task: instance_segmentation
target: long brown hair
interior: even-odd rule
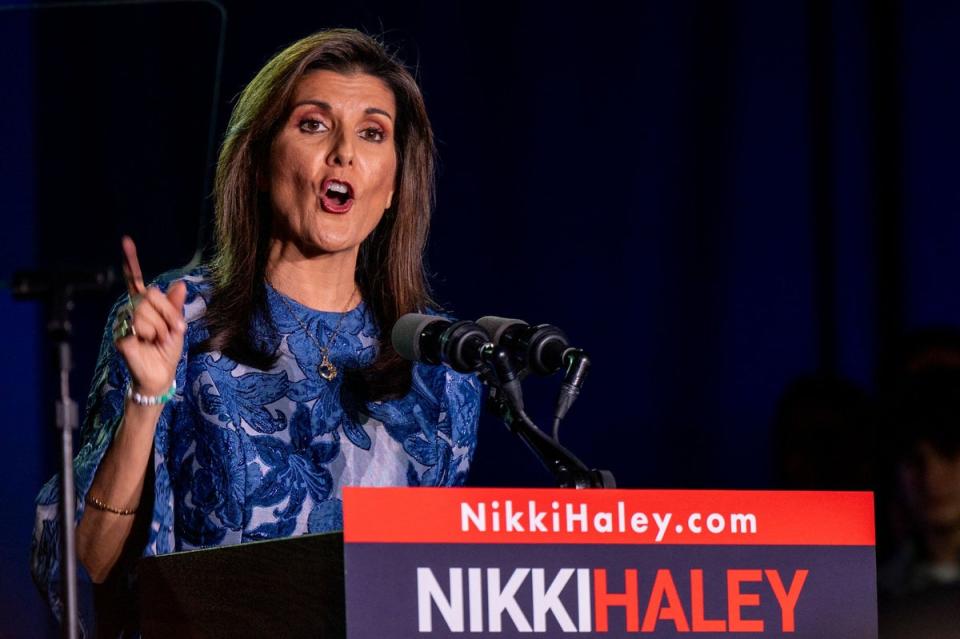
[[[394,350],[387,334],[401,314],[424,309],[431,304],[424,270],[423,259],[434,195],[434,142],[421,91],[410,73],[377,40],[355,30],[335,29],[316,33],[298,41],[275,55],[243,90],[233,110],[218,161],[215,185],[215,247],[211,265],[213,288],[205,319],[211,336],[195,350],[219,350],[235,361],[266,370],[276,361],[276,356],[254,337],[252,329],[258,318],[270,318],[264,281],[271,226],[270,201],[259,187],[267,171],[271,143],[284,122],[297,81],[310,71],[321,69],[347,74],[364,73],[381,79],[393,92],[397,106],[396,125],[397,172],[394,201],[372,233],[361,243],[355,276],[361,292],[379,327],[381,339],[377,358],[369,368],[349,372],[345,381],[364,401],[400,396],[409,391],[411,368]]]

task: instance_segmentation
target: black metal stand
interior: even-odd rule
[[[494,375],[482,374],[482,378],[492,388],[487,401],[492,411],[502,419],[510,431],[520,438],[554,476],[560,488],[616,488],[615,479],[610,471],[589,468],[571,452],[555,440],[544,433],[523,411],[514,409],[501,390]]]
[[[75,532],[76,507],[75,502],[75,478],[73,466],[73,432],[79,425],[78,404],[70,397],[69,376],[73,364],[70,340],[73,332],[69,314],[73,310],[75,294],[101,291],[109,290],[115,280],[112,269],[95,273],[55,273],[23,272],[15,274],[12,287],[14,297],[19,300],[46,299],[49,305],[49,315],[46,327],[47,334],[56,347],[59,377],[59,394],[55,404],[56,423],[61,435],[60,468],[61,489],[60,508],[62,538],[61,557],[64,608],[61,622],[63,636],[72,639],[79,638],[78,595]]]
[[[56,401],[56,422],[61,434],[61,497],[60,502],[62,541],[61,566],[62,570],[64,607],[62,623],[63,636],[72,639],[79,637],[75,528],[75,494],[73,462],[73,433],[80,423],[77,403],[69,395],[69,375],[72,365],[70,338],[72,330],[69,314],[73,307],[70,290],[62,289],[52,296],[47,332],[56,345],[58,358],[59,378],[59,397]]]

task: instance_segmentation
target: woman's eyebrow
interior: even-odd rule
[[[385,110],[374,107],[368,107],[365,111],[366,114],[379,114],[383,115],[392,121],[392,115]]]
[[[330,104],[323,101],[310,99],[308,100],[303,100],[295,103],[292,108],[308,105],[312,105],[326,111],[332,111],[332,108]]]
[[[293,105],[294,109],[301,106],[312,105],[326,111],[334,111],[329,103],[319,100],[308,99],[297,102]],[[392,120],[392,115],[388,112],[382,109],[375,107],[367,107],[364,112],[367,114],[380,114]]]

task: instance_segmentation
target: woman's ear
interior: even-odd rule
[[[392,205],[394,192],[392,189],[388,194],[384,209],[385,210],[389,209]]]

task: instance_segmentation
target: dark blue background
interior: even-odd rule
[[[953,293],[960,238],[958,168],[960,88],[953,64],[960,54],[960,5],[940,2],[664,2],[590,3],[567,10],[554,3],[440,2],[226,2],[227,25],[216,133],[219,138],[232,98],[272,53],[295,39],[324,27],[347,26],[382,35],[418,73],[436,132],[441,159],[438,203],[429,254],[437,299],[462,318],[496,314],[559,325],[594,357],[594,370],[562,430],[563,441],[591,465],[613,469],[621,487],[768,487],[771,483],[770,427],[776,402],[788,382],[811,371],[838,374],[871,389],[882,379],[895,337],[908,328],[960,322],[960,298]],[[202,74],[216,65],[210,47],[196,46],[197,64],[174,66],[203,89],[186,104],[172,85],[149,85],[190,43],[215,41],[217,21],[201,2],[177,29],[115,13],[124,43],[116,58],[143,64],[144,75],[102,82],[109,69],[88,69],[96,89],[62,96],[60,117],[34,117],[49,106],[50,87],[35,69],[89,49],[94,39],[80,27],[56,43],[10,14],[0,15],[0,42],[4,55],[0,111],[0,275],[49,260],[52,246],[72,248],[87,263],[116,264],[118,234],[135,227],[150,271],[176,266],[184,243],[198,228],[207,160],[206,135],[190,134],[194,147],[167,140],[208,121],[211,89]],[[5,569],[0,582],[0,636],[36,636],[48,616],[29,582],[26,567],[34,494],[54,470],[54,435],[46,402],[53,380],[43,339],[41,309],[0,296],[0,320],[6,343],[2,382],[0,561]],[[548,485],[550,478],[500,424],[484,417],[472,483],[483,485]],[[98,99],[123,109],[138,84],[148,84],[149,106],[162,113],[196,107],[169,124],[128,120],[99,145],[75,145],[87,122],[73,111]],[[109,299],[84,302],[78,310],[76,396],[83,396]],[[92,202],[84,190],[51,188],[65,149],[76,167],[144,177],[116,179]],[[527,391],[534,416],[545,423],[556,381],[530,380]],[[108,200],[127,212],[128,223],[99,218],[99,205]],[[138,35],[169,44],[135,47]],[[141,169],[150,160],[164,171]]]

